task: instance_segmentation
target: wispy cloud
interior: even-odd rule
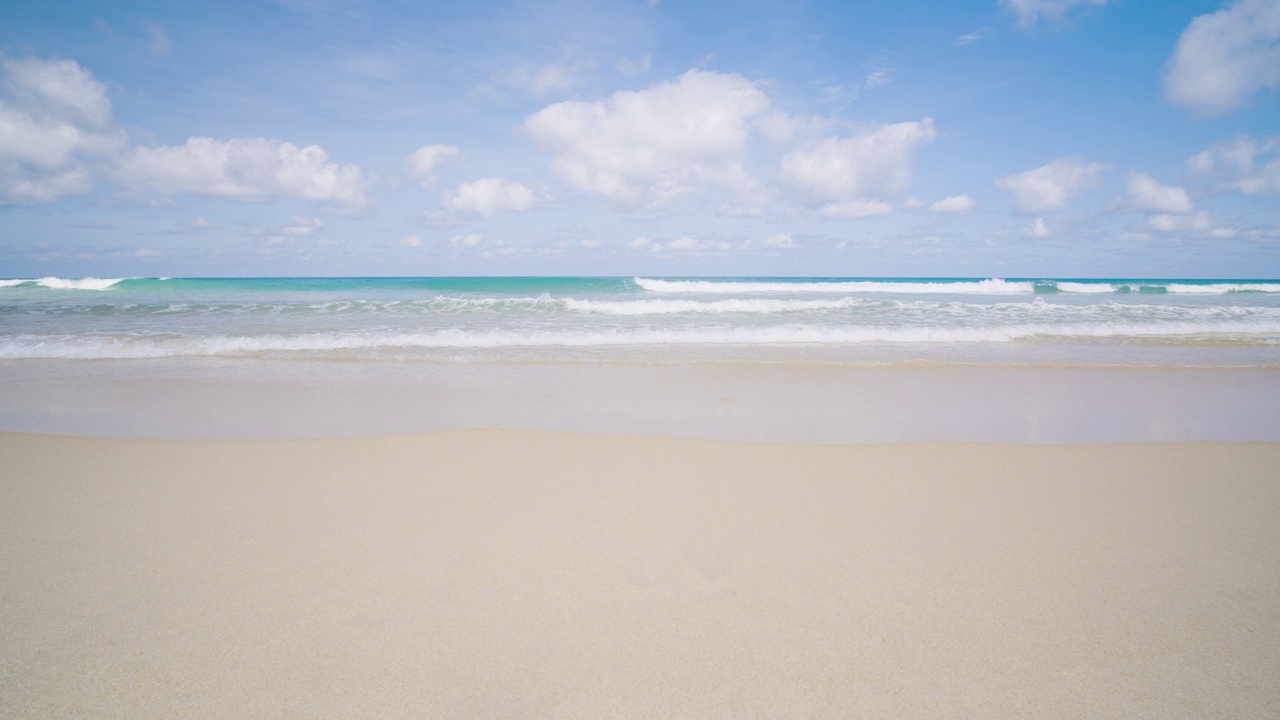
[[[961,35],[957,37],[952,41],[952,45],[959,47],[966,46],[979,41],[987,39],[993,36],[995,31],[989,27],[983,27],[972,32]]]

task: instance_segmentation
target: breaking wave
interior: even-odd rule
[[[61,290],[106,290],[125,280],[125,278],[94,278],[90,277],[77,279],[69,279],[54,277],[45,277],[37,279],[8,279],[0,280],[0,288],[17,287],[28,285]]]

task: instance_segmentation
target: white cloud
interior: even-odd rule
[[[995,185],[1014,194],[1016,212],[1034,214],[1062,208],[1076,195],[1096,188],[1100,181],[1100,175],[1105,166],[1097,163],[1088,163],[1083,157],[1077,156],[1056,160],[1044,166],[1019,174],[996,180]]]
[[[1205,115],[1217,115],[1241,106],[1260,90],[1280,87],[1280,4],[1273,0],[1238,0],[1216,12],[1194,18],[1179,38],[1174,53],[1167,63],[1164,81],[1165,96],[1168,101]]]
[[[1105,4],[1108,0],[999,0],[999,4],[1007,11],[1017,16],[1018,25],[1022,27],[1031,27],[1041,20],[1052,22],[1060,21],[1076,8],[1087,8],[1101,6]]]
[[[419,235],[410,235],[401,240],[401,245],[405,247],[414,248],[422,247],[423,241]]]
[[[556,174],[576,187],[628,205],[658,207],[712,184],[740,187],[748,184],[740,159],[750,130],[749,120],[768,108],[768,99],[753,83],[740,76],[692,69],[678,78],[640,91],[621,91],[600,102],[567,101],[549,106],[526,118],[526,131],[557,154],[550,165]]]
[[[864,78],[863,87],[868,90],[875,89],[886,85],[891,82],[893,72],[892,68],[882,64],[879,64],[869,69],[868,73]]]
[[[330,162],[324,150],[317,146],[298,147],[290,143],[273,140],[246,138],[220,140],[204,137],[191,137],[184,145],[134,148],[120,160],[115,172],[121,183],[133,188],[167,194],[187,194],[250,202],[260,202],[282,197],[333,203],[352,210],[362,209],[370,205],[365,193],[370,182],[356,165],[340,165]]]
[[[796,192],[804,204],[819,206],[819,212],[829,217],[862,217],[887,214],[891,207],[877,199],[893,196],[904,190],[910,180],[913,154],[916,148],[933,140],[936,134],[931,117],[919,121],[884,125],[863,134],[845,138],[831,137],[802,145],[781,160],[779,175],[782,183]]]
[[[462,184],[457,189],[446,194],[441,205],[447,209],[460,212],[475,213],[488,217],[499,211],[505,210],[519,212],[531,209],[543,199],[542,194],[537,190],[520,182],[500,177],[490,177]]]
[[[777,234],[768,238],[763,241],[763,246],[767,248],[783,249],[787,249],[795,247],[793,235],[789,234]]]
[[[1152,213],[1167,214],[1188,214],[1194,212],[1194,204],[1185,189],[1175,186],[1164,185],[1145,173],[1132,172],[1126,179],[1127,200],[1124,205],[1134,209]]]
[[[308,218],[295,216],[291,224],[286,226],[281,229],[280,234],[286,236],[295,237],[299,237],[313,234],[325,226],[325,222],[319,218]]]
[[[126,143],[126,135],[112,123],[111,106],[104,86],[73,60],[47,61],[34,59],[0,61],[4,98],[0,100],[0,203],[45,203],[69,195],[86,193],[93,188],[93,177],[85,163],[87,159],[109,157],[120,151]]]
[[[1044,218],[1037,218],[1032,224],[1024,228],[1024,235],[1033,238],[1044,238],[1051,237],[1053,233],[1046,223]]]
[[[821,216],[832,219],[856,219],[885,216],[891,213],[892,209],[888,203],[877,200],[856,199],[850,201],[827,203],[817,209]]]
[[[589,249],[598,249],[603,245],[600,240],[593,238],[587,238],[580,241],[581,247]]]
[[[457,147],[437,144],[422,147],[406,158],[405,163],[409,176],[418,182],[424,191],[434,191],[436,187],[435,170],[441,165],[447,162],[456,162],[463,158],[463,152]]]
[[[1280,136],[1258,139],[1245,135],[1239,135],[1231,140],[1212,145],[1206,150],[1188,159],[1188,166],[1194,172],[1204,173],[1217,172],[1228,187],[1247,195],[1260,194],[1280,194]]]
[[[33,58],[22,60],[3,60],[4,84],[7,95],[17,104],[42,117],[66,119],[83,126],[103,127],[111,123],[111,106],[103,85],[93,78],[92,74],[72,60],[48,61]]]
[[[1146,228],[1153,231],[1163,233],[1192,232],[1202,232],[1210,230],[1213,226],[1209,215],[1205,210],[1193,215],[1157,214],[1150,216],[1145,223]]]
[[[633,249],[644,250],[652,248],[656,249],[660,248],[660,244],[655,243],[647,237],[637,237],[629,242],[628,246]]]
[[[930,205],[928,209],[930,213],[947,214],[967,214],[972,212],[975,208],[976,204],[972,198],[966,195],[958,195],[945,198]]]
[[[449,240],[451,247],[458,248],[473,248],[478,246],[483,243],[484,237],[477,233],[470,233],[468,234],[462,234],[454,236]]]
[[[1175,234],[1222,239],[1235,237],[1239,234],[1236,229],[1228,226],[1218,225],[1207,211],[1202,211],[1192,214],[1156,214],[1148,217],[1142,227],[1148,231],[1164,234]]]

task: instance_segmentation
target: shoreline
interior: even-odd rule
[[[0,706],[20,716],[124,718],[295,715],[315,717],[451,716],[654,717],[962,715],[971,716],[1265,716],[1280,705],[1273,678],[1280,673],[1280,476],[1280,443],[798,445],[528,431],[470,430],[387,437],[314,440],[131,440],[0,433],[6,475],[0,482]]]

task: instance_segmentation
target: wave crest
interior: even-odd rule
[[[1237,322],[1216,323],[1172,322],[1053,325],[1029,324],[989,327],[894,327],[872,326],[836,327],[797,325],[756,328],[734,327],[657,329],[651,328],[581,331],[470,331],[454,329],[426,332],[333,332],[292,335],[222,336],[190,337],[124,334],[120,335],[19,335],[0,340],[0,359],[68,358],[73,359],[148,358],[191,356],[293,356],[336,357],[361,356],[399,350],[594,347],[641,345],[735,345],[917,343],[1003,343],[1034,338],[1140,338],[1209,339],[1229,336],[1234,340],[1268,344],[1280,336],[1280,321],[1259,323]]]

